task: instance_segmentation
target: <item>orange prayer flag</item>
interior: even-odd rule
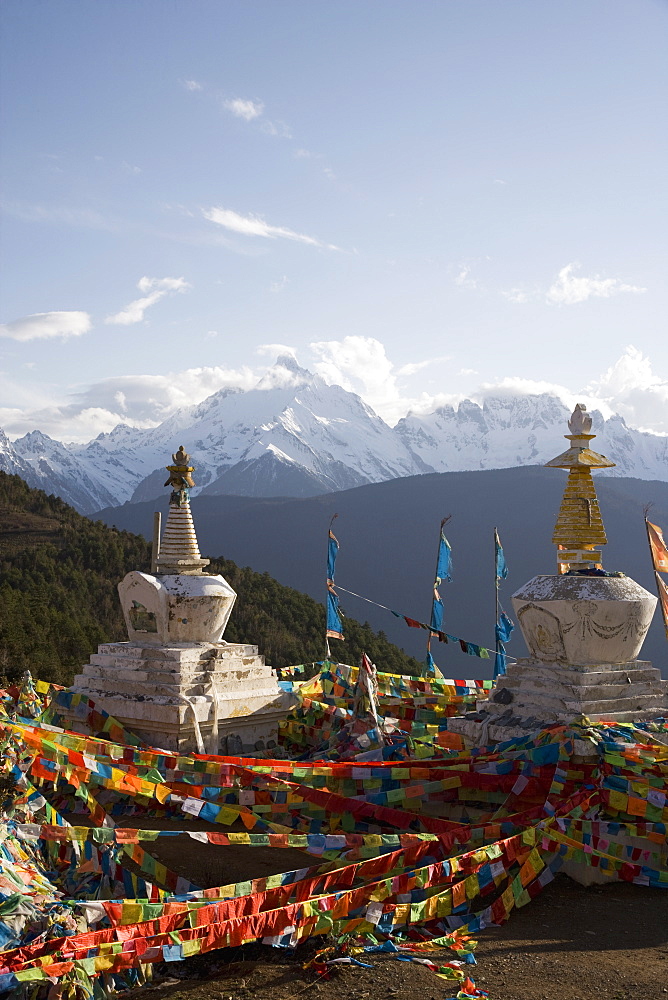
[[[646,520],[649,543],[655,570],[662,572],[668,572],[668,547],[664,539],[662,529]]]
[[[657,571],[655,574],[660,602],[663,614],[665,632],[668,639],[668,587]]]
[[[453,908],[455,908],[466,901],[467,896],[466,889],[466,879],[452,885],[452,902]]]

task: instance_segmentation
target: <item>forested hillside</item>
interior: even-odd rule
[[[142,537],[88,520],[58,498],[28,487],[20,477],[0,472],[0,674],[15,680],[26,668],[42,679],[67,684],[100,642],[125,640],[126,636],[116,588],[118,581],[131,569],[149,571],[151,547]],[[274,667],[323,659],[325,616],[323,605],[296,590],[283,586],[267,574],[254,572],[221,558],[212,560],[208,572],[221,572],[240,595],[224,637],[230,642],[254,642]],[[334,642],[336,657],[354,663],[364,649],[382,670],[414,673],[419,665],[379,633],[351,619],[346,619],[346,643]]]

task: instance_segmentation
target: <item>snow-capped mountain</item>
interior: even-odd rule
[[[28,463],[24,462],[19,455],[4,431],[0,428],[0,470],[6,473],[19,475],[28,482],[32,486],[36,485],[27,478],[32,475],[32,471]]]
[[[251,390],[221,389],[197,405],[179,410],[153,429],[138,429],[122,424],[84,445],[65,445],[36,430],[11,443],[0,430],[0,469],[21,475],[29,484],[59,495],[85,513],[130,501],[148,500],[163,494],[169,457],[181,444],[193,455],[198,493],[259,496],[308,496],[422,473],[540,465],[564,450],[569,410],[555,395],[489,395],[482,406],[465,399],[457,408],[442,407],[427,415],[409,414],[392,429],[359,396],[303,370],[291,356],[283,356]],[[595,448],[618,463],[610,474],[668,481],[668,438],[629,428],[619,415],[606,419],[594,411]]]
[[[194,407],[178,411],[157,427],[149,430],[138,430],[122,425],[73,451],[77,459],[104,488],[115,493],[118,502],[147,499],[162,493],[168,456],[181,444],[194,456],[198,491],[263,496],[306,496],[433,470],[412,453],[395,433],[358,395],[328,384],[300,367],[292,357],[285,356],[249,391],[222,389]]]
[[[411,451],[438,472],[511,467],[544,463],[566,449],[569,443],[564,438],[570,411],[557,397],[549,395],[503,395],[487,397],[482,406],[465,399],[456,409],[451,406],[441,407],[426,416],[409,415],[398,422],[395,430]],[[591,447],[615,461],[616,467],[607,474],[645,479],[668,480],[668,437],[646,433],[627,427],[622,417],[615,415],[605,420],[598,411],[592,411],[593,421],[592,431],[597,433]]]
[[[89,475],[86,469],[66,446],[37,430],[29,433],[11,444],[5,434],[0,429],[0,467],[3,471],[18,474],[31,486],[44,490],[47,494],[56,494],[83,513],[91,513],[111,503],[117,503],[116,494],[106,490],[97,477]]]

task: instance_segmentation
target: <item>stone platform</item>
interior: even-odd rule
[[[178,643],[156,646],[134,641],[102,644],[74,680],[72,690],[86,695],[147,743],[172,751],[241,755],[257,755],[276,744],[279,722],[291,708],[293,698],[279,688],[275,673],[254,645],[220,642]]]
[[[507,674],[498,678],[493,692],[488,700],[478,702],[477,711],[448,720],[448,729],[458,733],[473,745],[497,744],[510,739],[525,738],[549,724],[574,722],[585,715],[591,722],[606,721],[631,722],[668,716],[668,681],[661,678],[659,670],[648,661],[635,660],[620,664],[595,664],[579,665],[552,663],[525,658],[508,665]],[[594,750],[589,742],[577,740],[576,755],[587,756]]]
[[[668,680],[663,680],[658,669],[653,667],[650,661],[634,660],[623,663],[569,664],[524,658],[508,665],[507,674],[498,678],[493,694],[484,707],[493,715],[499,716],[511,709],[514,716],[526,718],[535,717],[544,722],[568,722],[585,714],[591,721],[610,720],[626,722],[665,715],[668,710]]]

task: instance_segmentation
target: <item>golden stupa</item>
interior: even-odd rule
[[[547,463],[546,467],[570,469],[553,535],[553,542],[558,548],[557,557],[559,574],[571,570],[600,569],[602,557],[596,546],[605,545],[607,541],[591,470],[614,467],[615,463],[590,449],[589,442],[596,436],[591,434],[592,418],[586,411],[584,404],[577,404],[568,424],[571,434],[565,436],[571,443],[571,447],[565,452]]]

